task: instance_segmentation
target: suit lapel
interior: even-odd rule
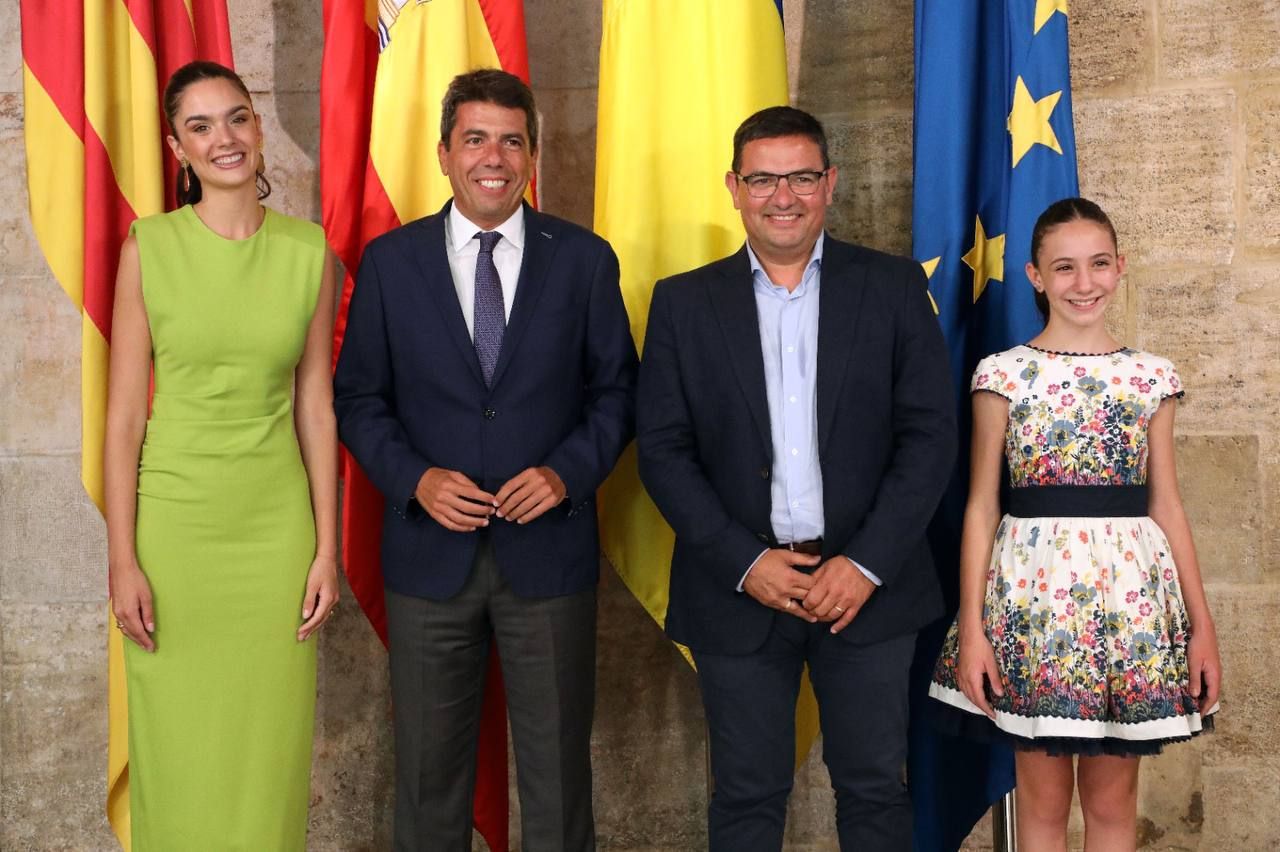
[[[547,278],[556,247],[556,241],[559,229],[554,219],[540,215],[526,204],[524,208],[525,222],[525,246],[515,295],[492,380],[492,386],[496,387],[510,362],[521,338],[527,330]]]
[[[483,383],[483,376],[473,342],[467,329],[453,281],[447,255],[445,230],[451,202],[447,202],[440,213],[418,220],[419,230],[413,241],[416,250],[415,259],[420,269],[425,286],[435,301],[439,313],[450,337],[458,348],[461,357],[477,381]]]
[[[865,265],[855,262],[849,246],[824,236],[825,240],[819,299],[819,318],[816,395],[818,440],[820,455],[825,447],[833,425],[836,404],[857,335],[856,326],[864,293]]]
[[[725,339],[729,361],[746,399],[748,408],[765,447],[771,450],[772,446],[759,322],[750,267],[745,247],[715,268],[721,274],[710,282],[710,296]]]

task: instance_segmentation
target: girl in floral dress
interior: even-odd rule
[[[972,379],[973,430],[970,486],[961,547],[961,604],[936,668],[930,694],[947,706],[940,713],[963,732],[979,737],[1011,740],[1017,748],[1017,835],[1025,850],[1064,849],[1072,789],[1078,784],[1089,849],[1133,849],[1136,842],[1136,795],[1139,755],[1158,753],[1164,743],[1185,740],[1212,726],[1221,673],[1216,636],[1175,477],[1174,416],[1181,385],[1173,365],[1163,358],[1122,346],[1109,335],[1102,319],[1125,267],[1110,220],[1096,204],[1076,197],[1051,204],[1035,224],[1027,272],[1047,321],[1043,332],[1030,342],[981,360]],[[1001,515],[1002,462],[1008,465],[1007,511]]]

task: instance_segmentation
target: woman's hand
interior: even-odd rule
[[[1216,630],[1211,620],[1206,620],[1200,623],[1194,624],[1188,646],[1188,661],[1190,673],[1190,690],[1192,697],[1198,699],[1199,707],[1202,714],[1213,708],[1218,701],[1222,674]]]
[[[118,627],[124,635],[146,651],[154,652],[156,645],[151,635],[155,630],[155,618],[151,590],[145,575],[134,557],[111,565],[109,570],[112,611]]]
[[[316,556],[308,572],[302,612],[303,623],[298,630],[297,637],[299,642],[304,641],[325,622],[337,604],[339,593],[336,558],[327,556]]]
[[[996,696],[1004,695],[992,645],[980,629],[969,633],[961,629],[957,669],[957,677],[963,694],[989,718],[995,722],[995,712],[987,697],[984,681],[984,676]]]

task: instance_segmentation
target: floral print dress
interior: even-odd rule
[[[982,359],[972,379],[972,392],[994,392],[1010,401],[1005,441],[1010,511],[999,522],[988,570],[983,615],[986,634],[993,647],[1005,696],[990,696],[996,715],[994,726],[962,693],[957,682],[958,634],[953,623],[937,664],[929,694],[960,713],[945,712],[960,733],[1014,740],[1015,745],[1062,753],[1150,754],[1166,742],[1187,739],[1207,726],[1190,694],[1187,648],[1189,626],[1167,538],[1146,512],[1147,427],[1163,399],[1183,395],[1178,375],[1169,360],[1127,348],[1101,355],[1060,354],[1023,345]],[[1111,512],[1117,495],[1127,496],[1130,509]],[[1037,510],[1014,512],[1019,501]]]

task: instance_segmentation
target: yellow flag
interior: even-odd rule
[[[622,288],[637,346],[642,348],[652,288],[656,280],[706,264],[736,251],[745,239],[741,220],[723,183],[731,164],[733,132],[746,117],[763,108],[788,103],[786,60],[780,6],[772,0],[743,0],[729,5],[719,0],[684,0],[677,4],[654,3],[649,0],[605,0],[600,66],[594,230],[610,242],[620,259]],[[600,522],[604,552],[626,585],[660,626],[666,621],[673,534],[639,483],[634,446],[627,451],[600,493]],[[816,704],[806,679],[797,711],[797,766],[805,757],[818,730]]]

